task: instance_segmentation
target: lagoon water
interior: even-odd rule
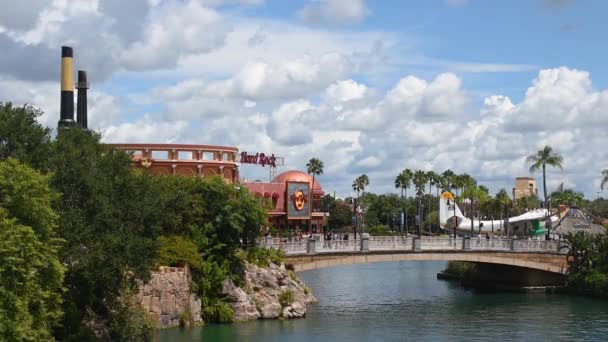
[[[608,301],[575,296],[542,294],[525,294],[498,292],[481,292],[463,288],[453,283],[437,280],[436,273],[445,267],[445,262],[425,261],[354,265],[308,271],[299,274],[319,300],[318,304],[310,306],[306,318],[297,320],[272,320],[220,325],[211,324],[191,329],[172,329],[160,331],[157,341],[335,341],[531,341],[608,341]]]

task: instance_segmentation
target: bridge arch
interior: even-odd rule
[[[345,265],[395,261],[463,261],[513,266],[561,274],[565,274],[567,269],[566,255],[549,253],[536,253],[477,251],[422,251],[418,252],[408,251],[370,251],[368,252],[345,252],[310,254],[294,254],[286,256],[286,263],[292,264],[295,271],[301,271]]]

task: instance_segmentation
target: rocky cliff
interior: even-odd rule
[[[235,313],[234,317],[235,321],[241,321],[257,319],[296,318],[306,316],[306,305],[317,301],[310,291],[297,277],[292,271],[288,271],[283,264],[279,265],[272,264],[267,268],[261,268],[251,264],[246,264],[245,279],[245,284],[243,288],[235,286],[230,280],[223,283],[223,291]]]
[[[155,322],[159,328],[166,328],[180,325],[180,320],[186,324],[194,324],[201,323],[201,302],[197,295],[191,293],[191,277],[188,268],[168,267],[160,267],[158,271],[153,272],[149,282],[139,286],[139,291],[136,297],[138,302],[148,313]]]

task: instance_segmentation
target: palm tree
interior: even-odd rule
[[[407,190],[410,186],[413,178],[413,172],[409,169],[404,169],[395,179],[395,188],[401,188],[401,194],[402,200],[405,192],[405,227],[406,235],[408,230],[407,215]]]
[[[418,210],[420,222],[419,229],[419,235],[421,235],[422,217],[420,210],[421,204],[420,202],[421,198],[424,194],[424,190],[427,180],[427,176],[425,172],[420,170],[418,170],[414,173],[413,178],[413,183],[416,189],[416,194],[418,198],[417,200],[418,206]]]
[[[429,198],[427,204],[428,202],[429,231],[431,231],[430,219],[431,205],[432,190],[431,189],[432,186],[437,184],[438,182],[438,174],[433,171],[428,171],[426,174],[427,180],[429,184]]]
[[[312,180],[311,189],[311,199],[314,198],[313,196],[315,180],[315,176],[323,174],[323,171],[324,167],[323,163],[320,159],[316,158],[311,158],[307,164],[306,165],[308,173],[312,175],[313,176]],[[311,232],[312,219],[310,219],[309,222],[309,232]]]
[[[543,149],[536,152],[536,154],[531,155],[526,158],[526,163],[532,163],[529,170],[532,174],[542,168],[543,176],[544,207],[550,209],[550,207],[547,207],[548,201],[546,187],[546,165],[556,167],[562,169],[563,158],[560,154],[555,153],[551,147],[547,145]]]
[[[370,184],[369,183],[369,179],[367,175],[366,174],[362,174],[362,175],[356,178],[353,182],[352,186],[353,190],[357,191],[357,200],[354,207],[356,213],[356,209],[359,204],[360,194],[360,192],[364,192],[365,187]],[[357,225],[355,225],[354,230],[354,239],[356,240],[357,229]],[[358,220],[357,223],[359,222]]]
[[[442,181],[443,179],[442,186],[443,190],[448,191],[452,191],[455,175],[454,172],[449,169],[446,169],[442,174]]]
[[[509,216],[508,215],[513,204],[513,202],[507,193],[505,189],[500,189],[498,193],[496,195],[496,199],[497,199],[500,206],[500,215],[501,225],[500,223],[501,230],[501,234],[506,233],[507,233],[505,227],[503,227],[503,219],[505,215]]]
[[[604,169],[602,172],[602,174],[601,189],[603,190],[605,185],[608,184],[608,169]]]

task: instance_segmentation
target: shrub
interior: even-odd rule
[[[284,261],[285,255],[283,251],[272,248],[267,249],[269,248],[252,247],[241,253],[241,257],[250,263],[255,265],[259,267],[268,267],[270,263],[279,264]]]
[[[596,271],[594,271],[585,277],[585,282],[588,287],[595,290],[608,290],[608,275],[607,273],[603,273]]]
[[[462,279],[470,279],[475,277],[477,273],[477,266],[473,263],[469,262],[453,261],[449,261],[447,267],[444,272],[454,275]]]
[[[192,319],[190,312],[188,312],[186,311],[181,314],[179,318],[179,323],[180,327],[184,327],[189,325]]]
[[[187,265],[192,269],[196,270],[201,268],[201,257],[198,252],[198,248],[194,242],[182,236],[172,236],[166,237],[162,236],[158,238],[159,245],[158,260],[158,264],[165,266],[172,266],[183,267]]]
[[[114,307],[111,314],[111,320],[110,327],[112,340],[129,341],[153,341],[155,329],[154,323],[150,318],[145,310],[135,302],[132,291],[125,289],[122,292],[122,298],[114,303]]]
[[[295,300],[295,296],[292,290],[285,290],[279,293],[279,300],[280,304],[284,307],[291,305]]]
[[[309,288],[305,286],[303,290],[304,294],[306,295],[310,294],[311,291],[310,288]]]
[[[202,318],[206,321],[217,323],[229,323],[233,322],[234,318],[234,312],[232,308],[226,303],[218,301],[209,305],[205,305],[202,311]]]
[[[369,230],[369,234],[373,236],[391,236],[396,234],[389,231],[389,227],[385,225],[376,225],[378,226],[371,227]]]

